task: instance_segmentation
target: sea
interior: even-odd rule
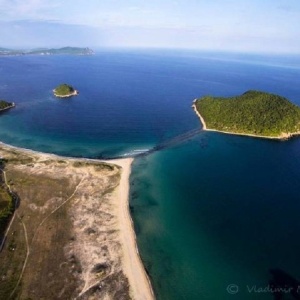
[[[140,255],[158,300],[300,299],[300,137],[295,137],[287,141],[271,140],[203,131],[201,123],[191,107],[193,100],[204,95],[221,96],[235,96],[250,90],[258,90],[278,94],[287,98],[295,104],[300,105],[300,57],[295,55],[268,55],[153,49],[98,49],[93,56],[20,56],[0,57],[0,99],[16,102],[16,108],[0,113],[0,140],[5,143],[29,149],[67,156],[105,159],[135,156],[130,179],[130,210],[134,223]],[[68,99],[56,99],[51,91],[60,83],[70,84],[79,91],[79,95]]]

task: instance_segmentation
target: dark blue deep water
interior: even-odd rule
[[[32,56],[0,57],[0,98],[16,102],[16,108],[0,114],[0,140],[16,146],[65,155],[107,158],[131,154],[163,144],[165,148],[135,160],[131,177],[131,210],[134,221],[141,255],[152,282],[157,298],[162,300],[191,299],[277,299],[278,292],[272,293],[277,285],[285,288],[285,299],[292,299],[292,293],[297,292],[300,269],[300,137],[285,142],[226,135],[212,132],[202,132],[187,139],[179,139],[180,143],[173,143],[177,136],[202,127],[191,107],[193,99],[207,94],[223,96],[232,96],[253,89],[281,94],[300,106],[300,57],[275,57],[171,51],[98,51],[95,56]],[[68,100],[57,100],[52,95],[52,88],[63,82],[72,84],[81,94]]]

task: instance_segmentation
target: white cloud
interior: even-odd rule
[[[0,0],[0,9],[2,17],[2,20],[6,20],[11,21],[11,20],[30,19],[35,19],[39,20],[44,19],[51,18],[50,11],[55,8],[56,8],[60,5],[58,1],[35,0]]]
[[[247,0],[240,2],[236,0],[227,0],[227,5],[222,5],[222,0],[216,0],[209,2],[202,0],[177,0],[177,6],[173,0],[154,0],[149,2],[138,0],[38,0],[0,0],[0,21],[24,26],[30,36],[36,34],[36,39],[43,38],[44,30],[37,24],[33,24],[39,22],[43,23],[47,31],[64,26],[71,26],[77,34],[78,26],[84,27],[86,32],[93,32],[92,42],[100,31],[101,44],[114,45],[175,46],[182,46],[194,48],[199,47],[227,47],[268,48],[272,47],[289,49],[294,52],[299,50],[299,27],[300,7],[299,0],[274,0],[277,4],[273,6],[257,0]],[[28,39],[27,35],[17,32],[18,39]],[[7,43],[11,40],[10,34],[6,34]],[[0,26],[1,32],[5,33],[4,28]],[[26,27],[23,21],[27,22]],[[68,33],[72,31],[68,29]]]

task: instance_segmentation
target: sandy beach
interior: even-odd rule
[[[133,298],[139,300],[145,300],[154,299],[154,296],[150,281],[146,273],[139,254],[136,242],[136,236],[134,230],[133,222],[130,215],[128,198],[129,192],[129,180],[133,158],[128,158],[124,159],[106,161],[112,163],[119,165],[123,168],[119,189],[119,198],[121,202],[119,208],[119,216],[122,240],[122,244],[124,253],[124,273],[128,276]]]
[[[192,106],[192,107],[197,115],[199,117],[203,127],[203,130],[207,130],[206,124],[203,118],[199,112],[198,111],[195,104],[196,100],[196,98],[193,103],[194,103]]]
[[[207,131],[218,132],[226,134],[242,136],[246,136],[259,138],[277,140],[285,140],[290,138],[294,136],[300,135],[300,132],[292,133],[283,133],[279,136],[278,137],[274,137],[258,135],[253,134],[241,133],[230,132],[213,129],[207,128],[207,126],[204,119],[199,112],[196,107],[195,103],[196,99],[195,99],[193,103],[192,107],[199,118],[203,126],[203,130]]]
[[[111,292],[107,284],[109,277],[121,279],[112,280],[113,284],[119,282],[118,286],[124,282],[125,289],[121,289],[122,295],[120,299],[126,294],[126,284],[129,289],[130,298],[138,300],[155,299],[150,281],[146,273],[138,251],[133,224],[129,210],[129,180],[133,158],[128,158],[102,161],[93,159],[63,157],[52,154],[43,153],[11,146],[0,142],[0,156],[8,159],[8,169],[7,173],[10,180],[9,174],[15,172],[31,175],[47,176],[51,178],[60,177],[62,181],[66,178],[71,178],[69,184],[73,184],[73,191],[63,201],[56,204],[49,201],[42,206],[38,203],[22,203],[22,192],[20,192],[22,206],[17,209],[15,215],[20,209],[23,216],[22,220],[18,217],[11,223],[22,222],[25,230],[27,225],[28,238],[27,253],[35,252],[35,243],[43,243],[37,239],[39,234],[38,230],[43,231],[43,224],[51,221],[49,218],[68,203],[67,215],[71,222],[70,231],[74,237],[71,241],[63,245],[64,252],[66,257],[76,258],[80,263],[82,270],[78,273],[76,282],[81,282],[80,286],[76,286],[77,299],[94,299],[95,295],[110,299],[115,299],[113,287]],[[37,211],[37,207],[41,207],[42,215],[51,206],[52,211],[41,222],[39,218],[39,225],[31,230],[30,223],[26,224],[27,209],[25,204],[33,210]],[[24,289],[26,293],[26,284],[29,277],[31,259],[29,255],[28,262],[24,263],[19,281],[24,280]],[[102,172],[96,169],[102,162],[112,169],[101,168]],[[15,163],[17,157],[22,161],[26,161],[26,164],[20,166]],[[101,269],[100,274],[91,272],[97,266]],[[16,224],[12,224],[10,231],[15,231]],[[106,251],[103,258],[103,252],[99,251],[99,246]],[[56,175],[63,168],[64,175]],[[14,160],[14,165],[9,165],[9,159]],[[99,231],[100,236],[91,238]],[[60,265],[69,263],[61,261]],[[96,294],[92,294],[97,287]],[[101,193],[106,196],[99,197]],[[100,211],[95,210],[98,206]],[[31,223],[35,221],[31,218]],[[4,255],[6,250],[4,245]]]
[[[55,92],[55,88],[53,91],[55,97],[60,98],[68,98],[70,97],[79,95],[79,94],[78,90],[74,90],[72,93],[65,95],[60,95]]]

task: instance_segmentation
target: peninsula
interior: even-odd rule
[[[91,49],[87,47],[86,48],[76,47],[64,47],[62,48],[41,48],[25,50],[2,48],[0,48],[0,56],[6,56],[25,55],[92,55],[96,53]]]
[[[71,86],[67,84],[62,84],[58,86],[53,90],[54,95],[59,98],[66,98],[78,95],[80,93]]]
[[[10,109],[11,108],[15,107],[15,103],[13,102],[8,102],[4,100],[0,100],[0,112],[6,110]]]
[[[0,275],[0,299],[76,299],[80,300],[97,299],[117,299],[150,300],[154,299],[150,283],[138,253],[128,204],[129,182],[132,158],[107,161],[69,158],[17,148],[0,143],[0,258],[1,262]]]
[[[195,111],[200,118],[203,125],[203,130],[215,131],[232,134],[243,135],[266,138],[279,139],[286,139],[300,134],[300,108],[281,96],[260,91],[250,90],[239,96],[226,98],[206,96],[194,100],[193,107]]]

